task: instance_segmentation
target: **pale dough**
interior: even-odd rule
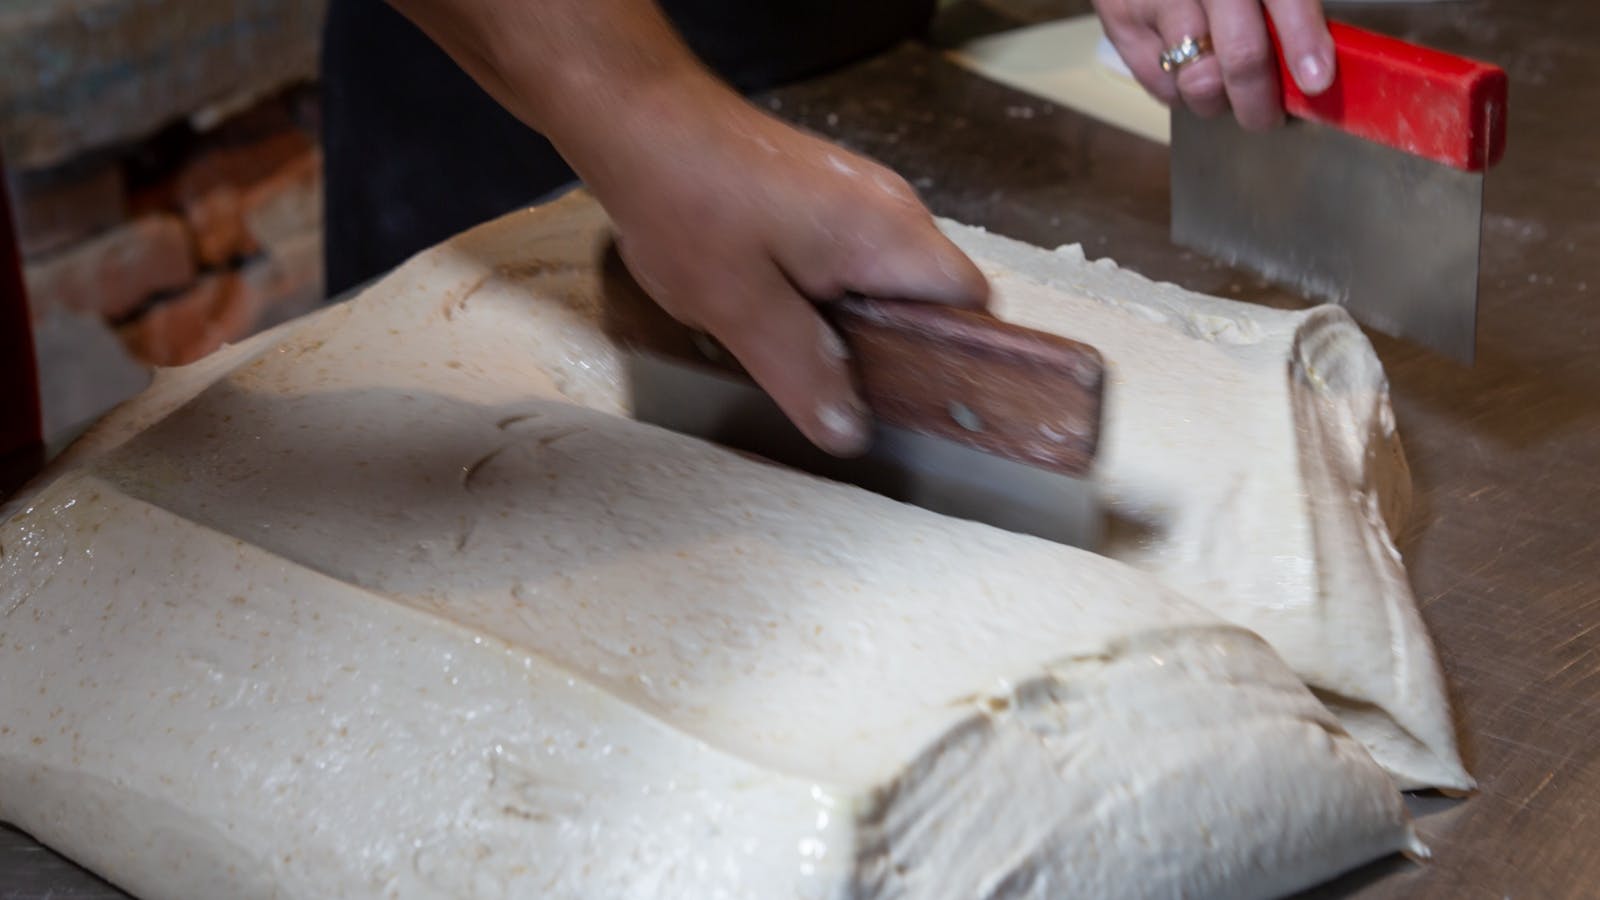
[[[583,196],[487,224],[417,258],[355,300],[176,371],[106,419],[0,517],[0,816],[147,897],[829,897],[1274,896],[1397,849],[1419,852],[1392,781],[1261,640],[1201,606],[1266,635],[1394,771],[1409,782],[1462,783],[1439,679],[1380,513],[1404,486],[1380,369],[1342,312],[1272,313],[1197,297],[1100,265],[948,225],[993,278],[1003,314],[1096,342],[1114,368],[1101,482],[1123,523],[1112,559],[943,517],[760,463],[627,419],[619,350],[599,327],[604,215]]]

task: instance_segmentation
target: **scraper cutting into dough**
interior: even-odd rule
[[[376,0],[335,0],[329,13],[325,65],[328,179],[328,278],[333,292],[364,281],[440,239],[581,177],[616,223],[621,252],[636,279],[674,318],[715,335],[812,441],[836,455],[858,454],[870,438],[867,408],[853,386],[838,337],[811,304],[851,293],[983,308],[988,291],[983,275],[939,230],[907,182],[888,169],[761,112],[738,94],[858,59],[917,32],[934,12],[932,0],[898,0],[864,5],[825,0],[748,4],[702,0],[563,0],[533,4],[500,0],[397,0],[392,4],[434,42]],[[1333,47],[1316,0],[1102,0],[1096,5],[1115,44],[1145,87],[1166,102],[1183,102],[1204,116],[1232,112],[1247,127],[1269,127],[1283,118],[1264,14],[1271,13],[1302,89],[1315,94],[1332,82]],[[450,190],[417,190],[443,178]]]

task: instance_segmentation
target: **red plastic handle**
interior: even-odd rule
[[[1364,138],[1467,171],[1482,171],[1498,162],[1504,151],[1506,130],[1507,76],[1501,68],[1338,23],[1328,23],[1336,47],[1336,79],[1324,94],[1308,98],[1296,85],[1280,50],[1278,54],[1286,111],[1293,116],[1336,127]]]

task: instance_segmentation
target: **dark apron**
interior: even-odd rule
[[[322,67],[327,285],[330,296],[395,267],[409,256],[471,226],[542,198],[575,179],[548,142],[504,111],[423,34],[381,0],[332,0],[326,22]],[[924,30],[934,11],[935,0],[668,0],[662,4],[698,55],[743,92],[757,91],[858,60]]]
[[[4,165],[0,160],[0,500],[6,498],[42,461],[41,413],[36,363],[32,340],[32,323],[27,300],[19,249],[20,241],[14,226]]]

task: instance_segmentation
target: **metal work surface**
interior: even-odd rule
[[[1371,898],[1590,898],[1600,896],[1600,351],[1600,72],[1600,5],[1590,0],[1473,0],[1450,4],[1341,5],[1334,15],[1365,27],[1503,65],[1511,79],[1508,153],[1486,180],[1477,365],[1470,368],[1389,338],[1373,337],[1388,372],[1416,489],[1414,514],[1400,545],[1451,686],[1464,750],[1482,790],[1462,802],[1424,795],[1411,803],[1435,858],[1425,866],[1394,859],[1367,867],[1312,895]],[[1108,257],[1150,276],[1216,295],[1289,306],[1301,301],[1252,277],[1173,247],[1168,238],[1168,157],[1166,148],[957,70],[924,48],[912,47],[840,75],[785,90],[775,97],[776,111],[891,164],[921,190],[935,212],[1042,246],[1081,242],[1091,257]],[[1087,3],[1040,0],[986,0],[1025,19],[1083,11]],[[1000,16],[966,15],[967,32],[993,26]]]
[[[31,840],[28,836],[5,825],[0,825],[0,900],[123,900],[127,895],[63,857]]]
[[[1310,895],[1369,898],[1582,898],[1600,896],[1600,351],[1600,52],[1600,5],[1591,0],[1468,0],[1446,4],[1340,6],[1336,14],[1359,25],[1503,64],[1511,75],[1509,152],[1487,180],[1477,366],[1468,368],[1394,340],[1373,338],[1387,368],[1416,486],[1416,508],[1401,547],[1452,687],[1462,741],[1482,790],[1464,801],[1424,796],[1412,802],[1435,858],[1424,866],[1395,859],[1372,865]],[[936,50],[912,45],[854,69],[776,92],[765,100],[777,112],[883,160],[907,175],[938,213],[1046,247],[1079,241],[1090,254],[1207,293],[1281,305],[1298,303],[1282,291],[1172,246],[1168,240],[1167,149],[981,79],[944,62]],[[19,835],[0,828],[0,900],[121,897],[109,888],[74,888],[46,873],[64,870],[21,862],[41,856]],[[948,34],[1085,11],[1087,3],[1043,0],[970,0],[948,13],[940,31]]]

